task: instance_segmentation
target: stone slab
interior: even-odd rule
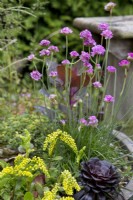
[[[101,31],[98,30],[98,24],[102,22],[109,23],[111,22],[111,29],[113,33],[114,37],[114,38],[125,39],[133,38],[133,15],[128,15],[130,16],[125,16],[111,17],[113,18],[107,17],[92,17],[86,18],[88,17],[83,17],[75,18],[73,22],[73,25],[78,28],[82,30],[84,29],[88,29],[94,33],[100,34]]]

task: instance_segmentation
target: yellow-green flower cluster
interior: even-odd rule
[[[24,156],[20,155],[18,155],[15,159],[14,164],[15,162],[15,166],[14,167],[10,166],[11,167],[6,167],[0,172],[0,176],[8,175],[12,175],[22,177],[22,176],[31,177],[35,174],[33,173],[37,171],[35,170],[41,170],[46,176],[50,176],[49,175],[48,171],[44,162],[40,157],[36,157],[36,156],[31,159],[29,158],[25,158]]]
[[[73,195],[73,191],[75,188],[78,192],[80,190],[80,186],[78,184],[76,180],[71,174],[68,170],[64,170],[61,174],[61,176],[63,188],[67,195]]]
[[[66,143],[75,153],[76,154],[78,154],[78,150],[74,139],[67,133],[66,132],[62,132],[61,137],[60,135],[60,140]]]
[[[56,195],[58,191],[59,187],[59,185],[57,182],[54,187],[51,191],[48,191],[44,192],[44,198],[43,196],[42,200],[55,200],[56,199]]]
[[[44,143],[43,149],[46,150],[49,145],[48,151],[50,157],[51,156],[54,148],[58,139],[59,135],[60,136],[62,132],[61,130],[58,130],[48,135],[45,140]]]
[[[4,168],[0,173],[0,177],[4,176],[5,175],[12,175],[14,172],[14,170],[12,166],[8,166]]]
[[[58,139],[59,139],[64,142],[74,151],[76,155],[78,154],[78,150],[76,144],[74,140],[69,134],[58,129],[58,130],[52,133],[47,136],[44,142],[44,148],[42,149],[46,150],[48,146],[48,151],[50,157],[52,155],[53,151]]]
[[[72,197],[64,197],[60,198],[60,200],[74,200],[74,198]]]
[[[35,164],[33,166],[34,171],[35,170],[40,169],[45,175],[49,177],[50,176],[47,169],[45,164],[43,160],[44,159],[42,159],[39,157],[34,156],[31,161],[31,163]]]

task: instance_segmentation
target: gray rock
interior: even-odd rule
[[[115,38],[124,39],[126,39],[133,38],[133,15],[128,15],[130,16],[124,16],[112,17],[111,22],[111,29]],[[101,32],[98,29],[98,24],[102,22],[110,23],[110,17],[91,17],[89,18],[82,17],[74,19],[73,25],[78,28],[82,30],[83,29],[88,29],[93,32],[98,34]]]

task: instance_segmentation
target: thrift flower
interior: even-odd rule
[[[35,55],[34,54],[30,54],[28,57],[29,62],[30,61],[34,59]]]
[[[119,66],[122,67],[128,68],[130,64],[131,63],[127,60],[122,60],[119,62]]]
[[[91,37],[87,39],[85,39],[83,44],[85,45],[83,46],[95,46],[96,45],[96,41]]]
[[[128,58],[126,58],[130,61],[133,61],[133,52],[129,53],[128,54]]]
[[[79,122],[84,125],[87,126],[88,124],[87,120],[86,120],[83,118],[81,118]]]
[[[65,27],[61,29],[60,32],[61,33],[67,35],[72,33],[73,32],[69,27]]]
[[[42,39],[44,40],[41,40],[39,44],[42,46],[48,46],[51,42],[48,40]]]
[[[82,51],[80,57],[81,61],[84,62],[88,62],[90,58],[90,54],[88,52]]]
[[[48,49],[49,51],[54,52],[59,52],[59,50],[57,46],[51,45],[53,46],[49,46]]]
[[[57,75],[57,71],[51,71],[49,74],[50,77],[57,77],[58,73]]]
[[[80,54],[76,51],[71,51],[70,54],[70,56],[74,58],[74,57],[78,57],[79,55]]]
[[[99,71],[101,69],[101,65],[100,64],[96,64],[96,67]]]
[[[90,68],[86,70],[86,73],[89,75],[93,75],[93,70],[94,72],[93,68]]]
[[[99,55],[104,55],[105,51],[105,48],[101,45],[97,45],[93,47],[92,48],[92,54],[91,52],[92,56]]]
[[[39,52],[40,54],[40,56],[49,56],[50,55],[50,51],[45,49],[44,49]]]
[[[60,120],[61,124],[64,125],[66,124],[66,120]]]
[[[56,95],[54,94],[50,94],[49,97],[50,101],[52,99],[55,99]]]
[[[116,68],[113,66],[108,66],[107,68],[108,72],[113,73],[115,73],[116,72]]]
[[[106,11],[110,11],[117,5],[115,3],[111,2],[110,2],[106,4],[104,8]]]
[[[108,30],[104,30],[103,32],[102,30],[101,36],[102,36],[106,39],[111,39],[113,36],[112,31]]]
[[[102,31],[104,31],[108,29],[109,29],[109,24],[105,23],[101,23],[98,25],[98,29]]]
[[[91,64],[88,62],[84,62],[83,65],[84,66],[90,69],[91,68],[92,69],[93,68]]]
[[[37,81],[41,79],[42,75],[39,71],[35,70],[36,71],[32,71],[30,74],[31,78]]]
[[[96,116],[91,116],[88,118],[89,120],[88,126],[89,125],[93,127],[96,127],[98,124],[98,118],[97,120]]]
[[[63,65],[70,64],[70,61],[66,59],[67,60],[64,60],[61,62]]]
[[[105,102],[109,103],[110,102],[114,102],[114,97],[110,95],[105,95],[104,100]]]
[[[93,86],[96,88],[101,88],[102,86],[102,84],[98,81],[97,81],[93,83]]]
[[[80,38],[85,39],[92,38],[92,35],[90,31],[86,29],[80,32]]]

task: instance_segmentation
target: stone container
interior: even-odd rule
[[[127,16],[111,17],[113,18],[107,17],[93,17],[87,18],[83,17],[79,18],[75,18],[73,24],[76,27],[81,30],[88,29],[93,33],[98,42],[100,42],[100,37],[101,39],[100,32],[102,32],[98,30],[98,24],[103,22],[111,24],[111,29],[113,33],[113,37],[110,42],[109,54],[108,61],[108,65],[111,65],[116,67],[118,76],[117,77],[117,83],[116,98],[115,100],[117,104],[119,96],[119,95],[122,89],[122,87],[124,79],[124,69],[118,66],[119,61],[127,58],[127,53],[132,52],[133,52],[133,15],[131,16]],[[133,118],[133,61],[130,66],[130,68],[128,72],[128,80],[125,88],[126,88],[122,98],[124,102],[121,102],[121,105],[117,116],[119,120],[120,119],[124,119],[122,118],[125,117],[125,120],[132,118]],[[111,76],[110,83],[108,87],[108,93],[113,95],[114,76]]]

